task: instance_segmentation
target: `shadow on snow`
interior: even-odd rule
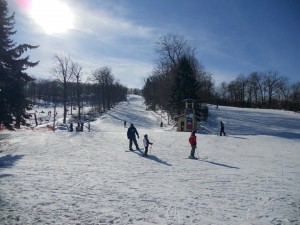
[[[215,165],[224,167],[234,169],[241,169],[238,167],[236,167],[224,164],[211,161],[207,160],[200,160],[200,161],[209,163]]]
[[[172,166],[171,164],[166,161],[164,161],[160,159],[156,156],[152,155],[147,156],[149,157],[144,157],[143,155],[144,153],[140,150],[136,151],[133,152],[135,153],[142,157],[146,159],[152,160],[157,162],[168,166]]]
[[[9,168],[13,166],[16,162],[24,157],[24,155],[17,155],[13,156],[10,154],[2,157],[0,157],[0,168]]]

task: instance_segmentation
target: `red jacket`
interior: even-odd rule
[[[192,145],[196,145],[197,144],[197,140],[195,139],[198,138],[194,135],[191,135],[189,139],[189,143]]]

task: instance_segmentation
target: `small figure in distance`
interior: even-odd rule
[[[224,124],[221,120],[220,123],[220,128],[221,126],[220,131],[220,135],[221,137],[223,133],[225,137],[226,135],[224,129]]]
[[[70,132],[73,132],[73,123],[71,121],[70,126]]]

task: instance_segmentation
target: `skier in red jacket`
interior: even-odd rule
[[[195,134],[197,132],[195,131],[194,130],[191,134],[190,138],[189,139],[189,143],[191,144],[192,150],[191,148],[191,153],[189,157],[189,158],[193,158],[192,159],[196,158],[194,154],[195,154],[195,152],[197,145],[197,138]]]

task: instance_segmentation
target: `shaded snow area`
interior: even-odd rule
[[[146,109],[140,96],[129,96],[128,101],[121,103],[91,123],[91,132],[64,132],[34,131],[0,132],[0,225],[18,224],[22,225],[41,224],[84,225],[89,224],[184,225],[192,224],[207,225],[268,225],[300,224],[300,115],[292,112],[274,110],[242,109],[221,106],[217,109],[211,105],[209,121],[202,124],[203,128],[197,135],[198,144],[197,153],[202,160],[187,159],[190,153],[188,140],[190,133],[178,132],[171,126],[158,127],[162,116]],[[142,157],[143,151],[128,152],[127,128],[123,126],[123,120],[134,123],[140,135],[138,142],[142,148],[142,137],[147,133],[150,141],[155,143],[149,150],[150,158]],[[226,137],[217,136],[220,119],[225,125]]]

